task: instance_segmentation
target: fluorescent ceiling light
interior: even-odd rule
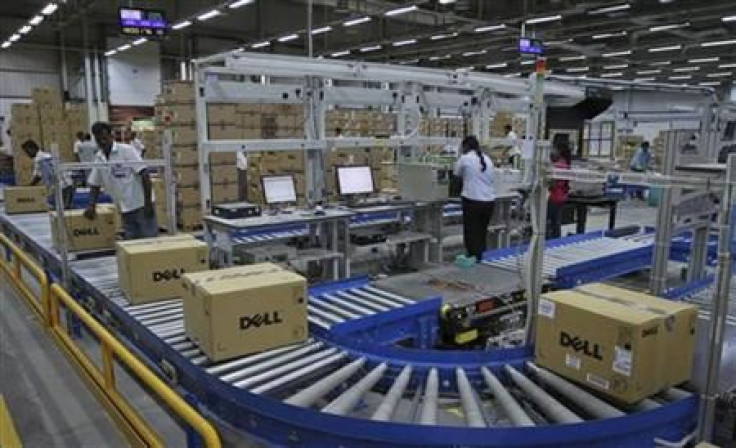
[[[147,42],[148,39],[146,38],[140,38],[138,39],[133,41],[132,44],[135,46],[141,45],[142,44],[146,42]]]
[[[562,19],[562,15],[556,14],[558,15],[540,17],[528,19],[524,22],[527,24],[538,24],[550,22],[557,21]]]
[[[331,57],[339,57],[347,55],[351,54],[350,53],[349,49],[344,51],[336,52],[331,54]]]
[[[707,82],[702,82],[698,84],[701,86],[707,86],[711,87],[720,86],[721,84],[721,82],[715,81],[711,81]]]
[[[503,76],[508,78],[513,77],[518,77],[522,75],[522,73],[518,72],[514,73],[511,73],[503,75]]]
[[[104,53],[105,56],[111,56],[117,53],[117,51],[115,48]]]
[[[574,73],[585,72],[589,71],[589,67],[575,67],[571,68],[568,68],[567,67],[566,72]]]
[[[706,63],[717,62],[721,59],[718,57],[712,57],[710,58],[691,59],[687,62],[696,64],[699,63]]]
[[[624,76],[622,72],[614,72],[612,73],[604,73],[600,75],[603,78],[607,78],[620,77]]]
[[[449,4],[455,3],[457,1],[455,0],[439,0],[439,3],[444,5]]]
[[[629,65],[627,64],[619,64],[615,65],[611,65],[605,66],[602,68],[606,70],[611,70],[624,69],[629,67]]]
[[[26,34],[31,31],[32,27],[30,25],[26,25],[22,27],[21,27],[18,32],[20,34]]]
[[[671,24],[670,24],[655,26],[650,27],[649,30],[651,32],[658,32],[663,31],[683,28],[688,27],[690,26],[690,22],[683,22],[685,23]]]
[[[722,21],[725,22],[736,22],[736,15],[732,16],[727,16],[722,18]]]
[[[416,44],[418,40],[414,39],[410,39],[408,40],[398,41],[393,43],[392,45],[395,47],[399,47],[409,45]]]
[[[645,78],[637,78],[633,80],[636,82],[651,82],[656,80],[656,78],[652,77],[649,77]]]
[[[0,45],[0,48],[5,49],[9,48],[12,44],[10,41],[6,41],[1,44],[3,45]]]
[[[736,40],[726,40],[722,41],[716,41],[706,42],[701,44],[701,47],[710,47],[717,46],[732,45],[736,44]]]
[[[360,18],[354,19],[344,22],[342,26],[349,27],[357,25],[364,23],[369,22],[373,19],[370,17],[364,17]]]
[[[119,52],[127,50],[131,48],[131,45],[129,44],[125,44],[117,48],[117,52],[118,50]]]
[[[700,70],[702,68],[698,67],[679,67],[681,68],[677,68],[673,69],[673,72],[684,73],[691,72],[695,72]]]
[[[731,63],[727,64],[721,64],[717,67],[720,68],[736,68],[736,63]]]
[[[506,24],[499,24],[497,25],[492,25],[475,28],[474,31],[478,33],[484,32],[488,32],[492,31],[501,30],[506,28]]]
[[[733,74],[733,72],[721,72],[717,73],[712,73],[705,75],[709,78],[728,77],[732,76]]]
[[[411,5],[413,6],[409,6],[397,8],[385,12],[385,16],[394,16],[403,14],[418,10],[418,9],[417,5]]]
[[[172,29],[177,30],[182,29],[188,27],[192,25],[192,22],[188,20],[186,20],[172,25]]]
[[[612,6],[595,9],[588,12],[588,14],[592,15],[605,14],[615,12],[624,11],[630,9],[631,5],[628,3],[623,4],[615,5]]]
[[[623,37],[627,35],[627,31],[619,31],[621,32],[608,33],[593,35],[592,38],[594,40],[599,40],[603,39],[619,37]]]
[[[653,62],[648,65],[655,66],[666,66],[671,65],[672,62],[670,61],[661,61],[657,62]]]
[[[497,63],[499,64],[494,64],[486,65],[485,68],[488,69],[495,69],[504,68],[508,67],[508,63]]]
[[[648,52],[653,53],[661,52],[674,51],[678,51],[682,49],[682,45],[671,45],[673,46],[656,47],[648,49]]]
[[[679,76],[671,76],[667,79],[672,80],[687,80],[692,79],[692,75],[681,75]]]
[[[39,25],[44,19],[44,17],[40,15],[37,15],[30,19],[29,24],[35,26]]]
[[[261,42],[251,45],[252,48],[262,48],[270,45],[270,41],[264,41],[262,42]]]
[[[429,61],[437,61],[441,59],[441,57],[437,56],[431,56],[430,58],[429,56]]]
[[[466,52],[462,54],[462,56],[467,57],[475,56],[485,54],[487,53],[487,50],[479,50],[481,51],[476,51]]]
[[[314,35],[322,34],[333,30],[331,26],[325,26],[323,27],[312,30],[311,34]]]
[[[292,34],[284,36],[283,36],[277,39],[279,43],[280,42],[287,42],[295,40],[299,38],[299,35],[297,34]]]
[[[607,53],[603,53],[602,56],[607,58],[612,57],[624,56],[633,54],[631,50],[624,50],[626,51],[622,51]]]
[[[50,15],[54,13],[58,8],[58,4],[54,3],[49,3],[42,9],[41,14],[46,15]]]
[[[228,8],[233,9],[234,9],[250,4],[254,3],[255,0],[238,0],[228,5]]]
[[[522,60],[520,63],[520,65],[524,66],[536,64],[534,63],[537,61],[533,60]]]
[[[659,74],[663,71],[657,69],[655,70],[648,70],[636,71],[637,75],[644,75]]]
[[[430,40],[439,40],[456,37],[460,34],[456,32],[453,33],[449,34],[444,34],[434,35],[430,37]]]
[[[360,48],[360,51],[363,52],[368,52],[380,50],[383,47],[380,45],[374,45],[376,46],[371,46]]]
[[[216,9],[212,9],[214,10],[209,11],[198,16],[197,15],[197,19],[201,21],[205,21],[215,17],[221,15],[220,11]]]
[[[547,47],[551,46],[562,45],[566,43],[570,43],[574,41],[573,40],[572,37],[568,39],[556,40],[546,41],[545,44]]]
[[[19,36],[21,35],[16,33],[16,34],[11,35],[8,40],[11,42],[15,42],[19,40],[21,36]]]
[[[582,55],[578,56],[571,56],[561,57],[560,56],[559,61],[564,62],[574,61],[585,60],[586,58],[586,56]]]

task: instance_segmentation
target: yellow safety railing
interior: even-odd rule
[[[149,447],[161,447],[165,446],[151,428],[117,390],[115,372],[115,360],[119,361],[182,420],[198,433],[206,448],[221,448],[220,437],[213,426],[135,356],[79,304],[60,286],[56,284],[50,286],[45,273],[26,255],[6,237],[0,234],[0,243],[12,257],[9,261],[4,254],[0,254],[0,271],[5,273],[16,288],[42,317],[55,339],[94,385],[98,394],[107,406],[111,406],[122,420],[124,432],[135,440],[134,446]],[[94,364],[82,349],[80,349],[69,334],[66,327],[60,323],[60,311],[63,306],[82,322],[88,330],[99,341],[102,363],[101,369]],[[36,296],[21,274],[22,267],[38,281],[40,288],[40,297]]]

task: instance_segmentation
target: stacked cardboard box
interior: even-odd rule
[[[367,110],[350,110],[339,109],[326,112],[326,130],[327,136],[332,137],[339,135],[354,137],[365,137],[388,136],[394,133],[395,125],[395,115],[391,114]]]
[[[432,136],[449,137],[454,134],[457,137],[462,137],[464,133],[464,126],[462,118],[455,118],[444,117],[440,118],[423,118],[420,122],[420,135]]]
[[[26,156],[21,147],[22,143],[29,139],[41,143],[41,129],[37,108],[32,104],[13,104],[11,107],[11,119],[10,126],[13,148],[13,163],[16,181],[17,185],[26,185],[31,181],[32,165],[32,160]]]
[[[490,133],[492,138],[502,138],[506,136],[505,127],[510,125],[515,133],[520,137],[526,134],[526,118],[517,117],[514,113],[498,112],[491,121],[490,126]]]

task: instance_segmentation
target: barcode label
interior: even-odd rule
[[[564,355],[566,356],[565,362],[566,366],[572,368],[576,370],[580,370],[581,368],[581,359],[575,356],[568,354]]]
[[[556,307],[555,303],[549,300],[543,298],[539,300],[538,309],[538,315],[547,317],[551,319],[555,318],[556,311]]]
[[[618,346],[615,346],[615,351],[614,360],[612,368],[613,371],[627,376],[631,376],[632,365],[633,355],[632,351],[622,348]]]
[[[591,384],[599,388],[604,390],[608,390],[610,386],[609,381],[605,380],[605,379],[593,374],[588,373],[586,377],[586,381]]]

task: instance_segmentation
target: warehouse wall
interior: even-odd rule
[[[107,66],[109,97],[110,105],[141,106],[154,106],[155,98],[161,91],[162,74],[160,56],[160,48],[158,43],[148,42],[140,46],[107,58]],[[120,44],[119,39],[110,39],[107,47],[111,48]]]

